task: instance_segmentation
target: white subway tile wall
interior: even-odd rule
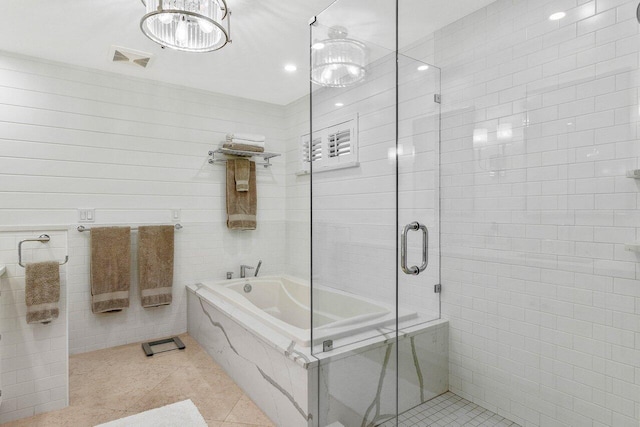
[[[399,222],[403,225],[417,220],[429,227],[429,267],[419,277],[400,274],[399,301],[403,310],[423,314],[422,320],[439,318],[439,299],[433,287],[439,282],[438,178],[439,106],[433,99],[440,87],[440,74],[436,68],[421,71],[417,68],[423,64],[406,56],[399,59],[399,106],[398,149],[396,153],[396,103],[395,55],[383,51],[374,63],[369,65],[367,79],[363,84],[343,89],[315,87],[313,95],[313,128],[321,128],[326,125],[357,114],[359,119],[359,166],[355,168],[313,173],[313,258],[314,284],[331,287],[388,303],[395,301],[396,287],[396,187],[400,209]],[[408,241],[408,266],[422,264],[421,233],[411,232]],[[343,105],[336,108],[336,100],[340,100]],[[396,180],[396,155],[399,174]]]
[[[0,264],[8,263],[8,273],[2,280],[2,305],[2,384],[4,402],[0,406],[0,423],[67,405],[67,350],[73,354],[186,332],[186,296],[183,285],[206,279],[224,279],[226,270],[238,274],[239,264],[254,264],[263,259],[261,274],[279,273],[284,270],[285,202],[285,156],[274,159],[272,169],[257,167],[258,195],[258,229],[254,232],[228,231],[225,224],[225,165],[208,165],[207,151],[220,145],[228,131],[266,134],[268,150],[283,153],[286,134],[285,107],[219,95],[4,53],[0,55],[1,96],[0,145],[0,179],[2,183],[0,214]],[[96,225],[171,223],[171,210],[180,209],[183,229],[176,232],[174,300],[171,306],[148,309],[140,308],[135,271],[136,233],[132,239],[133,260],[131,306],[120,313],[95,315],[90,310],[89,261],[90,234],[76,232],[79,208],[95,208]],[[59,238],[54,238],[56,259],[69,252],[62,305],[68,300],[68,333],[66,309],[51,325],[31,327],[24,320],[24,270],[15,267],[18,236],[28,234],[64,230]]]
[[[442,67],[443,105],[441,150],[443,315],[450,319],[450,390],[524,426],[638,426],[640,415],[640,267],[638,254],[624,251],[624,244],[639,239],[638,182],[625,177],[626,170],[638,168],[638,106],[640,27],[635,16],[637,0],[500,0],[439,31],[411,51]],[[564,19],[550,22],[549,16],[559,10],[568,13]]]

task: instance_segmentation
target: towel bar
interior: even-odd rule
[[[83,232],[87,231],[90,232],[92,228],[88,228],[82,225],[81,225],[77,227],[77,231],[79,232]],[[183,226],[179,223],[178,223],[174,225],[175,230],[179,230],[183,228]],[[133,227],[132,226],[131,231],[137,231],[138,229],[138,227]]]
[[[218,157],[217,159],[215,154],[221,154],[242,157],[248,158],[255,157],[259,157],[265,160],[263,163],[256,162],[257,165],[261,165],[265,168],[269,168],[273,165],[270,161],[270,159],[281,155],[277,153],[263,152],[252,152],[248,151],[236,150],[224,148],[220,148],[214,151],[209,151],[208,154],[210,157],[208,161],[209,164],[226,163],[227,159]]]
[[[26,242],[30,242],[35,241],[43,243],[46,243],[50,241],[50,236],[46,234],[41,234],[38,238],[26,239],[20,241],[18,247],[18,253],[19,257],[18,259],[18,263],[21,267],[25,268],[25,266],[22,262],[22,244]],[[64,262],[59,263],[59,265],[63,265],[67,263],[69,259],[69,258],[68,254],[67,256],[66,254]]]

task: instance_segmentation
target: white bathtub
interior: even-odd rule
[[[260,278],[250,278],[220,281],[203,282],[197,293],[207,299],[220,298],[226,301],[304,347],[309,347],[311,343],[310,286],[301,280],[286,276],[271,276]],[[335,340],[367,330],[373,330],[389,325],[395,324],[395,307],[371,300],[366,298],[327,288],[314,289],[314,343],[318,344],[327,339]],[[418,315],[414,312],[400,310],[399,321],[410,320]],[[250,285],[250,291],[245,291],[246,285]]]
[[[402,311],[397,340],[395,332],[395,307],[332,289],[313,289],[315,315],[313,337],[315,352],[311,348],[310,287],[304,281],[285,276],[220,281],[208,281],[187,285],[188,332],[263,411],[278,427],[322,427],[337,421],[347,426],[369,424],[374,413],[369,410],[375,402],[379,402],[381,413],[403,412],[448,390],[448,326],[446,320],[431,320],[415,313]],[[402,385],[396,408],[396,399],[379,400],[379,396],[395,396],[397,383]],[[321,343],[326,339],[333,339],[335,345],[333,350],[323,351]],[[385,362],[397,347],[397,363]],[[243,291],[246,284],[251,285],[251,292]],[[397,373],[398,383],[392,379]],[[384,381],[387,370],[389,379]],[[355,384],[358,392],[352,392]]]

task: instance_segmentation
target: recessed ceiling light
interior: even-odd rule
[[[549,20],[556,21],[562,19],[566,16],[566,13],[564,12],[557,12],[550,15]]]
[[[429,69],[429,66],[427,65],[421,65],[416,69],[419,71],[425,71]]]
[[[325,44],[321,42],[316,42],[310,47],[315,50],[320,50],[324,48],[325,46]]]
[[[284,70],[288,72],[295,72],[297,70],[297,66],[293,64],[287,64],[284,66]]]
[[[335,103],[335,106],[338,107],[343,107],[344,105],[344,103],[340,102]]]

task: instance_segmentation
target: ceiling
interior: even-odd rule
[[[145,10],[140,0],[113,0],[107,1],[85,0],[21,0],[4,2],[0,22],[6,37],[0,38],[0,50],[86,67],[206,90],[283,105],[290,103],[308,93],[308,71],[309,19],[329,6],[334,0],[226,0],[232,12],[232,35],[233,43],[218,51],[204,54],[180,52],[161,48],[142,34],[138,23]],[[400,0],[401,38],[406,45],[494,1],[488,0]],[[334,10],[336,18],[358,27],[358,36],[383,44],[380,28],[393,29],[393,3],[389,0],[340,0],[330,10]],[[147,69],[110,61],[109,52],[112,45],[120,46],[153,54],[154,58]],[[297,64],[298,72],[286,73],[283,69],[285,63]],[[387,26],[375,25],[385,21],[391,23]]]

